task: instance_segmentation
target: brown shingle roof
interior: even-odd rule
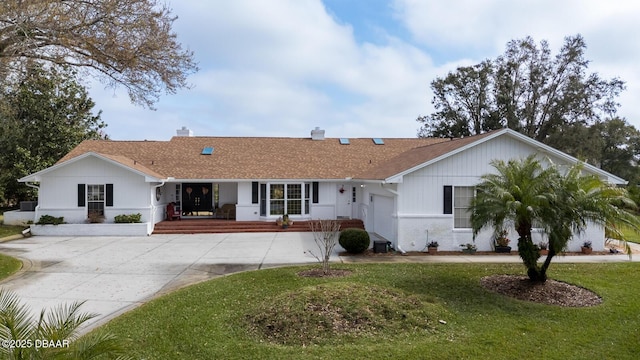
[[[227,137],[175,137],[168,141],[124,141],[92,140],[84,141],[63,158],[62,162],[90,151],[107,156],[118,156],[132,160],[135,165],[144,167],[146,172],[179,179],[335,179],[353,178],[378,168],[382,164],[389,164],[390,159],[402,159],[401,155],[412,149],[449,141],[448,139],[400,139],[394,138],[384,139],[384,145],[375,145],[371,138],[362,138],[350,139],[350,145],[340,145],[339,139],[333,138],[317,141],[306,138]],[[204,147],[214,147],[213,155],[200,155]]]
[[[160,179],[164,178],[162,175],[152,170],[138,162],[129,158],[122,156],[118,155],[104,154],[98,154],[104,157],[123,165],[136,170],[146,175]]]

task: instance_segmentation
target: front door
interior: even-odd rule
[[[213,212],[213,198],[212,183],[182,183],[182,213],[186,216],[211,216]]]
[[[349,186],[338,185],[337,188],[336,215],[338,219],[347,219],[351,218],[352,208],[351,202],[352,192],[352,188]]]

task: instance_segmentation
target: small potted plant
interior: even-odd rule
[[[474,254],[477,250],[477,246],[476,248],[475,244],[469,243],[461,245],[460,245],[462,248],[462,252],[468,254]]]
[[[581,249],[582,253],[585,254],[591,254],[592,252],[592,242],[590,241],[585,241],[582,246]]]
[[[281,223],[283,229],[288,229],[289,226],[294,224],[293,223],[292,219],[291,221],[288,214],[284,214],[286,215],[283,215]]]
[[[438,249],[439,245],[437,241],[432,241],[427,244],[428,253],[432,255],[436,254]]]
[[[507,238],[508,231],[504,229],[500,231],[496,237],[495,242],[495,252],[500,253],[510,253],[511,249],[509,245],[510,241],[511,240]]]
[[[538,245],[539,251],[541,255],[548,255],[548,243],[546,242],[539,242]]]

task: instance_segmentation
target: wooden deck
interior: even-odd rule
[[[310,232],[309,221],[294,221],[294,224],[287,229],[283,229],[275,224],[275,222],[257,221],[243,221],[212,219],[182,219],[184,220],[164,221],[156,224],[154,229],[153,234],[184,234],[207,233],[237,233],[260,232]],[[359,228],[364,229],[363,221],[356,219],[340,220],[341,224],[341,229],[348,228]]]

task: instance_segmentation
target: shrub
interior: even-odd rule
[[[339,238],[339,243],[346,251],[350,253],[355,254],[361,253],[368,249],[370,244],[370,238],[368,233],[364,230],[356,228],[349,228],[342,231]]]
[[[64,217],[56,217],[49,215],[42,215],[36,223],[38,225],[56,225],[63,224],[64,222]]]
[[[115,216],[114,221],[116,223],[140,223],[141,221],[141,216],[143,216],[139,213],[135,214],[131,214],[129,215],[123,214]]]

